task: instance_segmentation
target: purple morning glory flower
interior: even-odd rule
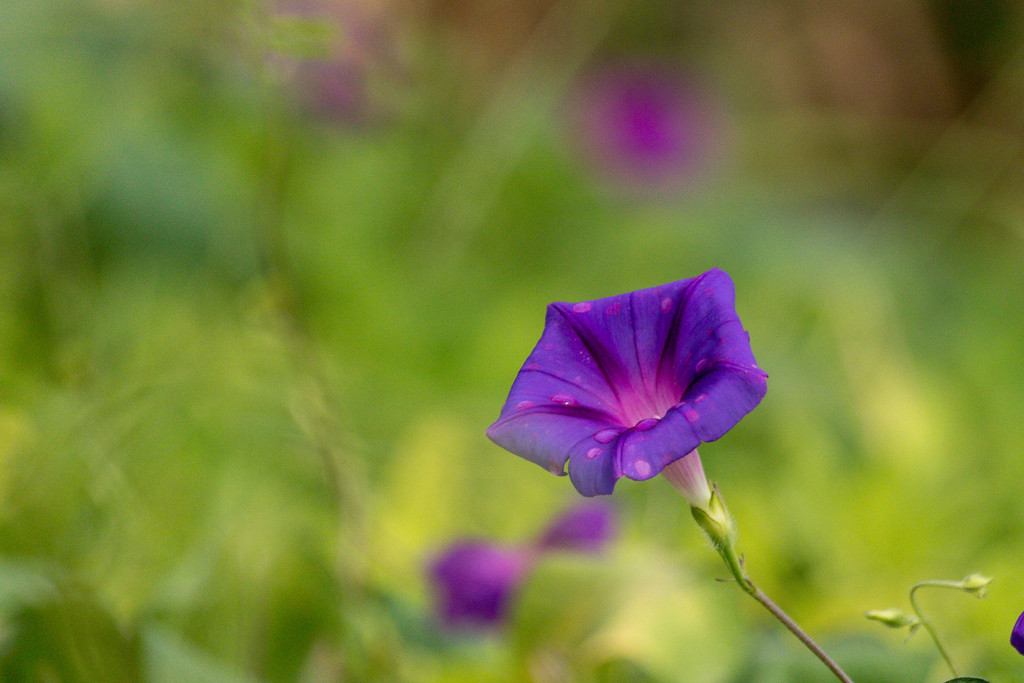
[[[495,628],[503,623],[515,594],[531,569],[544,553],[557,550],[595,553],[603,549],[614,533],[613,510],[607,505],[590,503],[576,506],[557,517],[535,543],[506,547],[480,540],[463,540],[452,545],[433,562],[429,569],[438,604],[438,615],[441,623],[450,628]]]
[[[268,62],[289,90],[292,100],[306,113],[325,121],[346,124],[370,123],[382,112],[372,84],[377,80],[399,76],[394,67],[395,39],[391,18],[367,4],[327,2],[320,0],[281,0],[273,4],[270,20],[293,35],[304,37],[300,44],[284,43],[267,54]]]
[[[536,542],[536,547],[541,550],[564,550],[597,553],[603,549],[614,533],[614,519],[611,507],[598,503],[591,503],[576,506],[556,518]]]
[[[313,113],[343,122],[355,122],[360,120],[369,109],[365,69],[359,65],[338,59],[332,61],[304,60],[298,64],[294,78],[299,88],[299,94],[304,98],[306,107]]]
[[[620,183],[648,188],[671,188],[705,165],[712,156],[717,131],[705,101],[673,65],[656,63],[636,63],[611,66],[593,73],[580,84],[570,109],[573,134],[584,155],[599,172]]]
[[[429,571],[437,594],[439,616],[443,624],[451,628],[466,627],[493,627],[503,622],[512,596],[524,578],[533,561],[532,553],[518,548],[506,548],[481,541],[463,541],[452,546],[433,563]]]
[[[486,432],[496,444],[557,474],[568,473],[576,489],[585,496],[609,494],[620,477],[648,480],[704,442],[717,440],[759,403],[766,391],[766,374],[756,365],[747,336],[734,309],[734,284],[725,272],[714,269],[698,277],[595,301],[550,304],[541,338],[516,377],[498,420]]]
[[[1013,628],[1010,639],[1011,645],[1020,653],[1024,656],[1024,612],[1018,618]]]

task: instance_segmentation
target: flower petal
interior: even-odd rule
[[[615,483],[621,474],[616,467],[616,452],[618,440],[603,444],[589,438],[579,443],[571,450],[568,467],[570,479],[579,493],[585,496],[606,495],[612,493]]]
[[[597,552],[602,550],[614,532],[614,517],[612,507],[604,503],[589,502],[574,507],[556,518],[538,540],[536,546],[542,550],[568,550],[584,552]]]
[[[1012,631],[1010,640],[1011,644],[1020,654],[1024,655],[1024,612],[1018,618]]]
[[[731,278],[721,270],[714,269],[695,279],[687,292],[687,298],[679,310],[680,318],[675,328],[676,336],[672,355],[663,358],[661,372],[674,374],[676,382],[680,387],[688,387],[706,373],[723,364],[746,369],[765,375],[757,366],[750,347],[749,338],[735,311],[735,290]]]
[[[734,426],[761,401],[767,390],[767,376],[757,368],[742,368],[726,364],[719,364],[699,377],[689,388],[684,396],[684,401],[672,411],[683,416],[690,424],[701,442],[713,441],[721,437]]]
[[[467,626],[491,627],[499,625],[505,616],[512,596],[519,586],[532,562],[529,555],[515,548],[506,548],[480,541],[462,541],[451,546],[432,563],[429,573],[436,593],[438,616],[443,624],[450,627]]]
[[[564,476],[565,465],[573,448],[582,441],[591,441],[594,434],[600,433],[607,425],[588,410],[568,407],[547,406],[543,408],[529,408],[521,409],[501,418],[487,430],[487,436],[495,443],[503,448],[543,467],[553,473]]]
[[[692,425],[678,411],[673,409],[661,420],[649,430],[632,430],[622,437],[620,448],[620,462],[622,474],[634,480],[640,481],[652,478],[661,472],[663,468],[672,462],[685,456],[699,446],[701,442]]]
[[[609,374],[610,367],[603,355],[603,348],[580,323],[580,314],[570,309],[567,313],[561,304],[554,303],[547,307],[544,332],[517,376],[502,412],[503,416],[524,402],[546,405],[584,407],[607,415],[609,420],[619,413],[616,388],[624,380],[616,374]]]
[[[679,399],[682,390],[671,374],[659,376],[659,364],[676,325],[675,310],[693,280],[683,280],[663,286],[578,304],[555,303],[548,309],[560,314],[601,369],[607,381],[621,426],[629,427],[646,418],[662,414]]]

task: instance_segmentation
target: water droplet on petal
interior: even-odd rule
[[[578,400],[569,394],[559,393],[551,396],[551,401],[557,404],[569,407],[574,407],[579,405]]]
[[[573,311],[577,313],[585,313],[591,311],[592,305],[588,302],[580,302],[582,303],[577,303],[572,306]]]
[[[695,367],[695,372],[699,373],[707,366],[708,362],[707,358],[703,358],[698,361]]]
[[[620,313],[622,308],[621,303],[615,302],[609,306],[605,311],[606,314],[611,315],[616,315]]]
[[[516,410],[525,410],[536,406],[536,402],[529,400],[524,400],[517,403],[514,408]]]
[[[646,431],[652,428],[657,424],[659,420],[655,418],[649,418],[642,420],[635,425],[634,428],[639,431]]]
[[[597,447],[593,447],[587,451],[586,455],[586,459],[592,460],[600,455],[603,449]]]
[[[609,443],[617,438],[619,431],[612,429],[607,429],[597,432],[593,437],[598,443],[605,444]]]
[[[638,476],[642,478],[646,478],[651,472],[651,465],[645,460],[640,459],[640,460],[635,461],[634,466],[636,472]]]
[[[672,308],[672,300],[667,297],[662,299],[660,303],[660,307],[663,313],[668,313]]]
[[[698,411],[690,409],[684,412],[683,415],[686,420],[692,423],[696,421],[700,418]]]

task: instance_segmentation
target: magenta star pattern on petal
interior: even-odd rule
[[[611,493],[619,477],[643,481],[659,474],[666,465],[692,452],[699,444],[720,438],[761,401],[766,391],[766,375],[756,364],[747,335],[735,311],[733,282],[725,272],[715,269],[695,278],[588,302],[550,304],[541,338],[518,374],[498,420],[487,431],[489,438],[504,448],[559,475],[567,472],[579,493],[588,496]]]

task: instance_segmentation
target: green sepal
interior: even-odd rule
[[[711,498],[706,509],[691,505],[691,513],[696,522],[704,531],[711,541],[714,548],[719,552],[733,544],[735,540],[735,527],[731,517],[716,487],[712,491]]]

